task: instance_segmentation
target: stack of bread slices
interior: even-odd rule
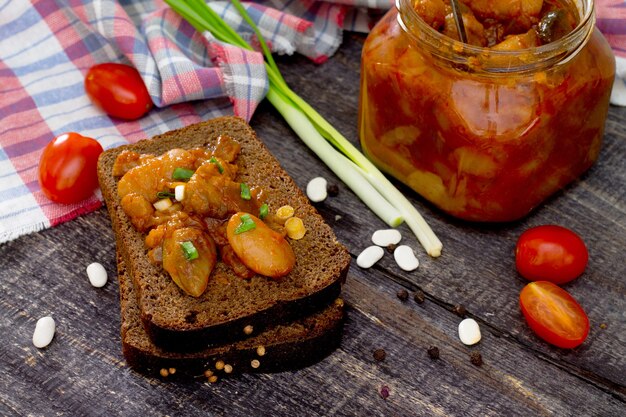
[[[245,121],[234,117],[222,117],[163,134],[148,140],[106,151],[99,158],[98,172],[101,188],[111,219],[117,245],[119,286],[121,305],[121,333],[123,352],[129,366],[144,373],[171,377],[208,377],[213,381],[227,375],[245,372],[273,372],[303,367],[320,360],[336,348],[341,339],[344,310],[340,294],[350,263],[350,257],[344,246],[339,243],[331,229]],[[271,210],[289,204],[303,221],[307,231],[303,238],[289,241],[296,257],[295,268],[282,279],[272,279],[258,275],[245,279],[235,275],[230,267],[219,260],[211,274],[206,291],[199,297],[190,296],[180,289],[161,265],[150,260],[145,242],[146,235],[136,230],[121,206],[117,190],[118,177],[113,175],[113,165],[118,155],[125,149],[144,154],[160,155],[174,148],[190,149],[213,146],[221,135],[228,135],[241,145],[241,151],[236,161],[238,168],[237,180],[261,187],[267,194],[267,203]]]

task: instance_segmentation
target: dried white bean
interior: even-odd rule
[[[185,187],[185,185],[177,185],[174,189],[175,195],[175,199],[178,201],[182,201],[184,197]]]
[[[626,83],[623,78],[615,77],[610,99],[611,104],[618,106],[626,106]]]
[[[419,265],[419,261],[416,257],[414,253],[412,248],[406,245],[399,245],[394,251],[394,258],[399,267],[404,270],[409,272],[415,270]]]
[[[309,199],[313,202],[321,202],[327,198],[327,182],[325,178],[321,177],[316,177],[309,181],[306,188],[306,192]]]
[[[357,260],[357,265],[362,268],[369,268],[382,258],[384,251],[381,247],[372,245],[366,248],[358,255]]]
[[[459,336],[460,340],[466,345],[473,345],[477,343],[481,340],[481,334],[479,326],[477,322],[474,319],[468,318],[461,321],[458,328]]]
[[[104,267],[100,263],[94,262],[89,265],[86,269],[87,274],[90,282],[93,287],[99,288],[104,286],[107,282],[108,278],[107,273]]]
[[[392,244],[396,244],[400,242],[401,238],[400,232],[396,229],[385,229],[383,230],[378,230],[373,233],[372,238],[373,243],[379,246],[386,247]]]
[[[49,345],[54,337],[55,331],[55,322],[53,318],[49,316],[40,318],[37,322],[33,335],[32,341],[35,347],[39,348],[43,348]]]

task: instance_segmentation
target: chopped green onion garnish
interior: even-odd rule
[[[196,259],[200,256],[199,255],[197,250],[191,241],[187,241],[180,243],[182,249],[186,260],[192,260]]]
[[[260,219],[264,219],[268,214],[268,206],[265,202],[260,208],[259,211],[259,217]]]
[[[188,169],[179,167],[174,169],[172,176],[172,178],[176,180],[187,181],[193,176],[194,172],[195,171]]]
[[[245,200],[249,200],[251,199],[251,195],[250,190],[247,184],[243,183],[241,183],[240,186],[241,194],[241,198]]]
[[[175,193],[167,191],[159,191],[161,192],[157,192],[157,198],[162,199],[168,198],[175,197]]]
[[[235,232],[235,234],[238,234],[252,230],[256,228],[256,224],[251,218],[249,214],[244,214],[240,217],[241,223],[236,227]]]
[[[216,164],[217,167],[220,174],[221,174],[224,172],[224,168],[223,167],[217,159],[213,156],[209,159],[210,164],[211,163]]]

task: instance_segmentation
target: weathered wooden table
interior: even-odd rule
[[[372,269],[362,270],[353,262],[343,293],[349,309],[342,346],[318,365],[294,372],[243,376],[211,384],[200,382],[166,382],[138,374],[126,367],[121,351],[114,240],[105,208],[45,232],[32,234],[0,246],[0,415],[77,416],[227,415],[232,416],[422,416],[447,415],[470,416],[499,415],[626,416],[626,124],[626,108],[611,107],[600,162],[580,180],[557,195],[522,222],[493,226],[469,224],[447,217],[405,188],[445,245],[441,258],[429,259],[405,226],[400,227],[405,240],[420,256],[421,265],[415,272],[403,273],[388,254]],[[573,350],[556,349],[538,339],[528,328],[518,307],[518,295],[525,282],[515,271],[513,250],[518,235],[529,227],[552,222],[575,229],[589,246],[590,262],[584,275],[565,287],[586,309],[592,326],[586,343]],[[340,193],[317,207],[354,257],[369,244],[372,231],[385,227],[292,133],[271,106],[263,103],[250,123],[302,189],[311,177],[321,175],[339,184]],[[278,60],[293,88],[318,108],[330,121],[356,143],[360,53],[363,36],[347,37],[339,52],[327,63],[319,67],[298,56]],[[461,303],[481,325],[483,338],[479,344],[468,348],[457,339],[457,326],[461,319],[452,309]],[[58,323],[54,343],[41,351],[30,343],[37,318],[51,313]],[[94,260],[104,264],[111,278],[103,289],[91,288],[83,270]],[[470,363],[470,352],[482,353],[482,367]],[[411,295],[419,289],[427,295],[424,303],[418,305]],[[440,358],[433,361],[426,352],[431,345],[439,348]],[[385,349],[385,361],[374,360],[373,350]],[[411,296],[403,303],[396,294],[404,288]],[[384,400],[379,392],[386,385],[390,395]]]

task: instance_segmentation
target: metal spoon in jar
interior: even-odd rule
[[[467,43],[467,36],[462,17],[462,15],[459,4],[458,5],[458,0],[451,0],[451,5],[456,26],[458,32],[460,37],[461,42]]]

